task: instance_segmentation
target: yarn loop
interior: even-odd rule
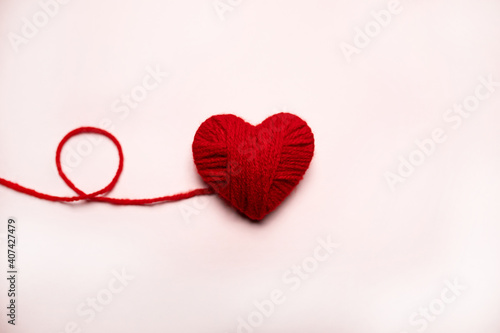
[[[56,153],[56,165],[59,175],[63,180],[73,191],[77,193],[77,196],[55,196],[39,192],[2,178],[0,178],[0,184],[13,190],[44,200],[58,202],[74,202],[83,200],[101,202],[118,205],[146,205],[163,202],[181,200],[193,197],[199,195],[206,195],[215,193],[212,189],[208,188],[198,189],[183,193],[153,198],[141,199],[113,198],[102,196],[112,191],[118,182],[122,172],[124,163],[124,157],[121,145],[117,139],[110,133],[102,129],[91,127],[80,127],[68,133],[61,141],[58,146]],[[110,183],[106,187],[92,193],[88,194],[79,189],[67,176],[63,170],[61,162],[61,155],[63,148],[69,139],[77,135],[86,133],[102,135],[108,138],[115,146],[118,152],[119,158],[119,164],[115,175]]]

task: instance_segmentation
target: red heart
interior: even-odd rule
[[[254,126],[233,115],[218,115],[210,117],[200,126],[195,135],[192,147],[194,159],[198,172],[204,181],[218,193],[225,200],[239,211],[253,220],[261,220],[278,206],[287,197],[302,178],[308,168],[314,152],[314,137],[307,123],[295,115],[287,113],[279,113],[268,118],[259,125]]]

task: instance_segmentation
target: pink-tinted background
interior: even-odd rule
[[[295,113],[308,122],[316,137],[316,153],[306,177],[289,199],[261,225],[251,224],[214,196],[149,207],[116,207],[98,204],[68,205],[44,202],[0,187],[0,332],[28,333],[84,332],[89,333],[194,332],[327,333],[500,332],[500,106],[500,86],[455,128],[443,118],[449,108],[474,94],[482,76],[500,82],[500,1],[403,1],[386,25],[348,61],[341,50],[343,43],[353,44],[358,30],[374,23],[373,11],[387,10],[390,1],[284,1],[221,0],[228,12],[218,13],[212,0],[146,0],[70,1],[57,7],[47,23],[16,52],[9,39],[42,10],[40,5],[51,1],[0,0],[0,176],[52,194],[72,195],[57,174],[53,159],[59,139],[75,127],[108,125],[122,143],[126,157],[124,173],[113,197],[148,197],[174,193],[203,186],[192,163],[191,142],[199,123],[213,114],[234,113],[255,124],[281,110]],[[63,158],[71,163],[71,151],[89,153],[75,166],[65,165],[69,176],[84,190],[98,190],[111,180],[117,161],[113,146],[107,141],[88,149],[88,137],[79,137],[69,142]],[[17,326],[6,325],[6,222],[11,215],[18,220],[19,296]],[[385,178],[386,172],[397,172],[400,156],[407,157],[417,149],[415,141],[427,139],[440,127],[447,137],[404,182],[391,189]],[[293,290],[289,279],[295,266],[313,262],[318,245],[329,237],[340,245]],[[152,68],[168,73],[148,94],[134,109],[127,110],[116,101],[141,85]],[[269,299],[273,290],[282,291],[284,300],[267,316],[253,314],[259,324],[242,328],[259,304]],[[448,283],[456,281],[466,289],[437,312]],[[121,290],[105,298],[116,274],[124,269],[130,278]],[[425,326],[415,312],[433,306],[437,313]],[[98,296],[103,300],[92,317],[85,302]]]

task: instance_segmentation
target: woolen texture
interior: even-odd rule
[[[308,168],[314,153],[314,136],[307,123],[297,116],[287,113],[279,113],[268,118],[256,127],[233,115],[218,115],[208,118],[198,129],[192,145],[193,155],[198,172],[204,181],[221,197],[240,212],[253,220],[260,220],[279,206],[297,185]]]
[[[100,202],[118,205],[147,205],[164,202],[176,201],[185,199],[200,195],[206,195],[215,193],[209,188],[198,189],[187,192],[159,197],[142,199],[112,198],[103,196],[112,190],[117,184],[122,172],[124,164],[124,157],[121,145],[117,139],[110,133],[104,130],[93,127],[80,127],[70,132],[61,140],[56,151],[56,165],[59,175],[70,188],[77,193],[77,196],[57,196],[43,193],[0,177],[0,184],[15,191],[22,193],[44,200],[58,202],[74,202],[83,200]],[[114,177],[110,183],[101,190],[88,194],[81,190],[67,177],[62,168],[61,161],[61,153],[68,140],[75,136],[86,133],[97,134],[107,137],[115,146],[118,152],[119,164]]]

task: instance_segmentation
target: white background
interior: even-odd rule
[[[83,332],[218,332],[238,332],[239,318],[246,320],[256,309],[254,302],[266,300],[275,288],[284,292],[286,299],[261,323],[241,332],[281,333],[318,332],[366,333],[415,332],[424,326],[409,321],[414,312],[438,303],[447,281],[457,281],[467,288],[426,326],[426,333],[500,333],[500,224],[500,114],[500,86],[456,129],[442,119],[448,109],[474,93],[480,77],[491,76],[500,82],[500,1],[403,1],[400,13],[348,61],[339,47],[344,43],[353,44],[357,31],[374,20],[371,12],[387,9],[388,1],[233,1],[232,10],[219,15],[210,0],[165,1],[147,0],[72,1],[59,7],[57,14],[16,52],[9,39],[41,10],[38,1],[0,0],[0,176],[54,195],[73,195],[56,173],[54,162],[56,145],[67,132],[79,126],[98,126],[105,118],[125,149],[125,171],[112,196],[138,198],[171,194],[203,186],[192,161],[191,142],[200,122],[214,114],[233,113],[255,124],[281,109],[291,111],[306,120],[315,133],[316,149],[312,165],[297,190],[261,224],[251,224],[214,196],[148,207],[117,207],[95,203],[69,205],[45,202],[0,187],[1,332],[63,333],[67,324],[75,321]],[[66,168],[69,176],[84,190],[98,190],[110,181],[117,163],[116,151],[108,141],[92,148],[77,167]],[[16,327],[6,324],[6,222],[11,215],[18,220],[18,316]],[[416,149],[415,141],[430,138],[434,129],[443,128],[448,138],[393,192],[383,175],[397,171],[400,156],[407,157]],[[329,237],[341,245],[293,292],[283,276],[312,257],[320,239]],[[113,104],[141,84],[148,67],[158,67],[170,75],[125,117]],[[90,298],[105,294],[114,272],[123,270],[135,278],[88,322],[75,311]],[[70,141],[62,159],[83,144],[81,136]]]

